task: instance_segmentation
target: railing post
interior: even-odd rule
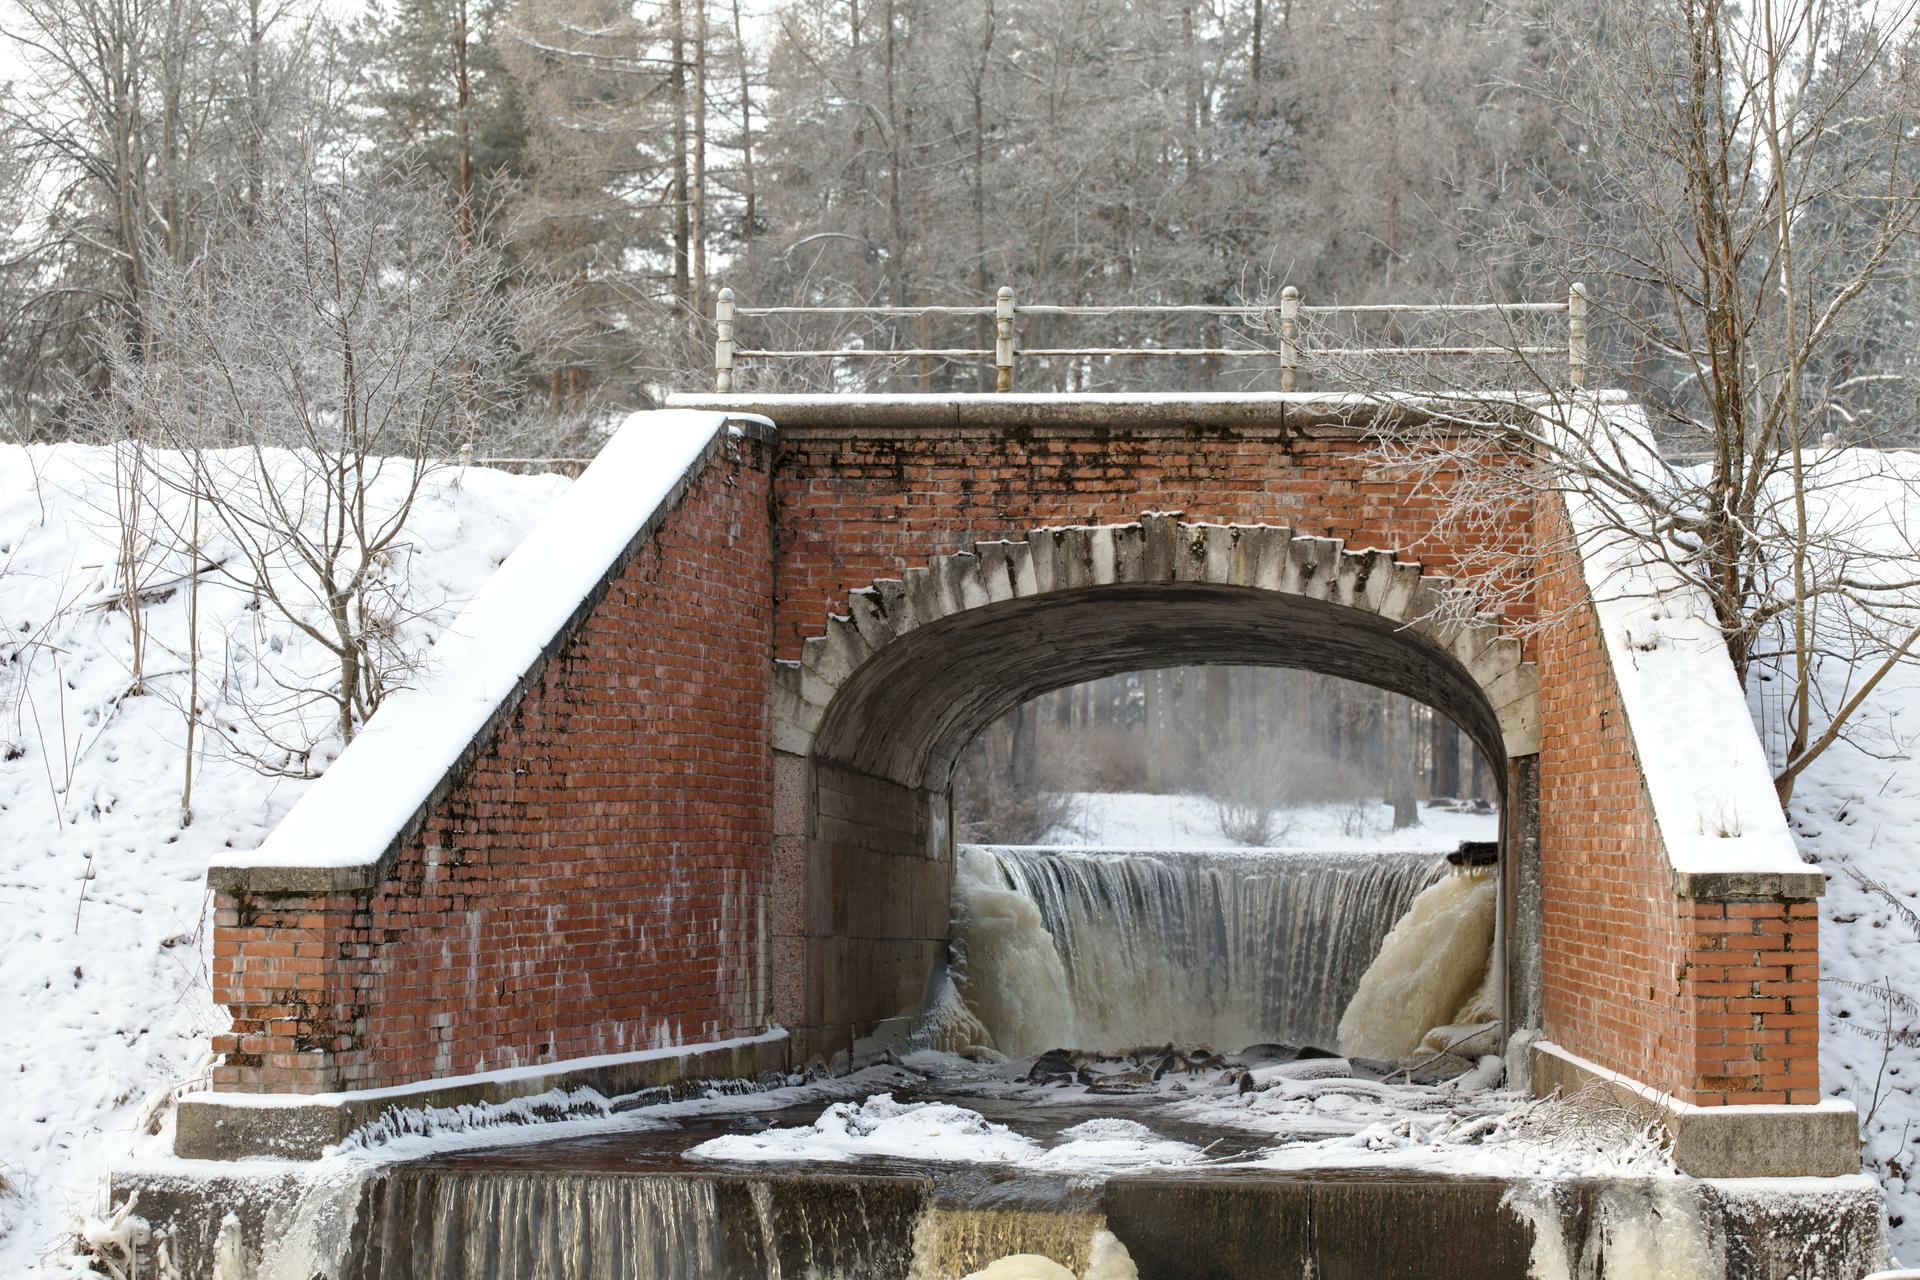
[[[1281,386],[1283,392],[1296,391],[1298,366],[1297,333],[1299,305],[1298,289],[1290,285],[1284,288],[1281,295],[1281,321],[1280,340]]]
[[[735,298],[731,288],[722,288],[717,295],[715,311],[715,329],[716,333],[714,374],[715,392],[730,393],[733,389],[735,310]]]
[[[1568,354],[1570,387],[1581,390],[1586,385],[1587,348],[1587,299],[1584,283],[1575,282],[1570,286],[1568,298]]]
[[[1011,288],[1003,285],[998,291],[995,303],[995,359],[997,392],[1011,392],[1014,384],[1014,297]]]

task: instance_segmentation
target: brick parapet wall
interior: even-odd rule
[[[1288,525],[1305,534],[1342,538],[1352,549],[1382,548],[1422,562],[1431,573],[1453,574],[1461,561],[1456,549],[1434,538],[1451,478],[1444,472],[1418,487],[1379,460],[1357,430],[1301,430],[1274,423],[1212,427],[1177,425],[944,426],[894,430],[873,427],[783,426],[774,488],[778,513],[776,655],[794,660],[804,639],[822,633],[828,613],[846,613],[848,593],[978,542],[1022,537],[1038,526],[1131,522],[1147,512],[1180,510],[1195,521]],[[1504,539],[1520,548],[1530,533],[1526,512],[1517,509],[1499,531],[1475,535],[1480,550]]]
[[[1687,899],[1678,894],[1592,604],[1568,547],[1560,500],[1549,498],[1537,512],[1536,537],[1548,556],[1535,585],[1544,626],[1537,645],[1541,674],[1540,833],[1542,898],[1541,949],[1545,1031],[1561,1047],[1693,1104],[1817,1102],[1817,943],[1813,902]]]
[[[272,1093],[371,1088],[436,1077],[753,1034],[766,1027],[771,831],[768,641],[772,598],[768,445],[749,438],[711,456],[675,506],[611,572],[597,604],[546,662],[518,705],[369,891],[217,895],[213,993],[233,1014],[232,1032],[215,1038],[215,1088]]]

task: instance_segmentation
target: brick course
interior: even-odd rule
[[[1369,459],[1369,445],[1355,431],[1306,433],[1275,426],[1104,429],[1099,427],[947,428],[894,432],[847,428],[783,428],[774,486],[778,513],[776,655],[794,660],[805,637],[822,633],[827,614],[847,612],[847,593],[981,541],[1023,537],[1036,526],[1131,522],[1147,512],[1184,510],[1187,520],[1292,525],[1298,532],[1343,539],[1351,549],[1392,549],[1442,575],[1456,571],[1460,556],[1432,536],[1449,477],[1420,492]],[[1530,534],[1526,512],[1514,512],[1501,535],[1519,547]]]

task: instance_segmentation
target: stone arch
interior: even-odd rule
[[[849,609],[776,671],[773,728],[777,770],[786,778],[775,800],[785,927],[777,921],[776,1012],[797,1033],[801,1052],[834,1055],[917,1007],[943,960],[952,863],[949,781],[960,753],[977,732],[1014,706],[1055,688],[1129,670],[1204,662],[1297,666],[1368,683],[1421,700],[1450,716],[1505,771],[1495,770],[1523,824],[1503,820],[1503,853],[1532,848],[1532,819],[1524,790],[1539,746],[1539,677],[1520,640],[1474,608],[1470,592],[1384,550],[1350,550],[1338,539],[1301,535],[1281,526],[1187,523],[1171,512],[1124,524],[1036,529],[1023,539],[980,543],[850,594]]]
[[[1042,528],[1022,540],[980,543],[850,594],[848,615],[831,615],[825,634],[807,640],[798,664],[784,664],[775,709],[775,749],[797,755],[819,755],[915,786],[952,762],[971,734],[1009,708],[1052,688],[1114,672],[1199,660],[1273,663],[1275,643],[1313,631],[1347,630],[1351,647],[1297,663],[1417,697],[1452,716],[1496,760],[1534,755],[1539,742],[1538,675],[1518,639],[1503,632],[1498,620],[1472,611],[1463,589],[1383,550],[1348,550],[1339,539],[1296,535],[1286,527],[1184,523],[1174,515],[1148,515],[1131,524]],[[875,732],[877,721],[899,730],[902,718],[924,713],[901,686],[950,677],[927,662],[938,654],[978,661],[1000,647],[998,678],[955,699],[955,713],[906,733]],[[1202,629],[1227,610],[1245,613],[1237,629],[1199,637],[1179,628]],[[1166,602],[1168,613],[1148,620],[1132,607],[1146,598]],[[1021,624],[1052,613],[1049,636]],[[1008,654],[1009,633],[1039,642]],[[1073,624],[1098,622],[1100,635],[1075,636]],[[1063,674],[1059,647],[1080,659]]]

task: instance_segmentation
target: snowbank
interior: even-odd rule
[[[1920,926],[1909,914],[1920,909],[1920,774],[1913,757],[1920,740],[1920,665],[1898,665],[1867,697],[1853,719],[1850,734],[1813,761],[1798,781],[1788,815],[1798,847],[1831,875],[1820,905],[1822,1081],[1828,1095],[1854,1102],[1862,1118],[1864,1160],[1886,1193],[1894,1254],[1910,1265],[1920,1261],[1920,1020],[1894,1004],[1893,1026],[1908,1029],[1908,1044],[1886,1043],[1887,1000],[1870,989],[1876,985],[1910,997],[1920,990]],[[1820,456],[1809,517],[1818,528],[1840,528],[1863,552],[1858,573],[1875,574],[1872,551],[1909,558],[1920,511],[1920,453],[1840,450]],[[1784,751],[1791,671],[1763,665],[1749,682],[1748,697],[1772,759]],[[1858,688],[1868,671],[1848,659],[1840,618],[1822,618],[1823,647],[1831,650],[1815,668],[1815,706],[1831,707]],[[1904,593],[1910,615],[1920,610],[1920,590]],[[1858,877],[1885,887],[1887,896],[1869,889]]]
[[[260,843],[312,781],[257,773],[236,751],[263,748],[259,716],[284,707],[283,692],[325,678],[333,659],[295,626],[256,602],[248,585],[207,572],[199,596],[201,738],[196,745],[191,825],[181,824],[189,596],[179,555],[156,555],[146,576],[146,693],[133,693],[131,632],[114,586],[118,541],[113,450],[66,445],[0,448],[0,844],[0,1058],[8,1104],[0,1110],[0,1175],[20,1196],[0,1196],[0,1276],[32,1275],[76,1213],[95,1211],[100,1173],[140,1145],[154,1145],[172,1090],[205,1078],[207,1037],[226,1023],[209,992],[206,871],[210,860]],[[430,476],[387,573],[389,588],[413,602],[394,639],[404,651],[421,655],[568,486],[566,479],[469,469]],[[189,516],[178,496],[156,487],[157,520],[178,526]],[[237,562],[216,536],[208,538],[207,561]],[[322,768],[333,748],[323,740],[310,765]],[[375,487],[376,504],[399,496]]]
[[[870,1157],[891,1157],[920,1161],[1003,1164],[1068,1172],[1186,1166],[1203,1158],[1199,1147],[1159,1136],[1143,1123],[1118,1117],[1095,1118],[1060,1130],[1059,1141],[1050,1147],[985,1118],[976,1111],[947,1102],[902,1102],[883,1092],[859,1102],[835,1103],[811,1125],[721,1136],[687,1150],[692,1158],[739,1161],[812,1161],[841,1162]]]

